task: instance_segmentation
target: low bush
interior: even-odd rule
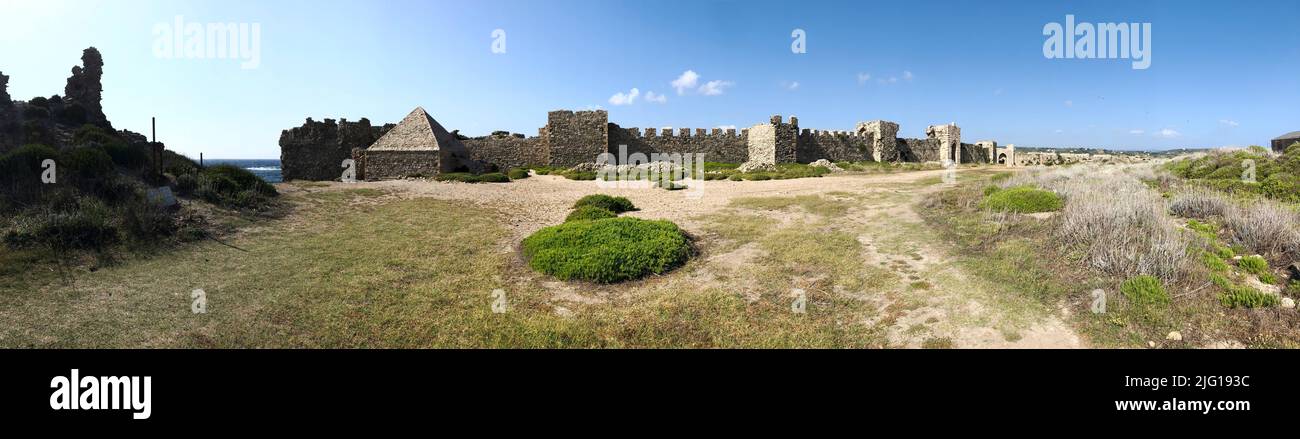
[[[563,280],[582,280],[603,283],[611,283],[640,278],[652,274],[662,274],[685,263],[691,252],[690,242],[685,234],[673,223],[666,221],[653,221],[634,218],[611,218],[598,220],[569,222],[540,230],[523,241],[523,250],[532,268]]]
[[[113,224],[113,211],[101,201],[92,197],[71,196],[66,202],[56,202],[24,212],[15,218],[4,237],[6,244],[15,248],[43,247],[58,252],[83,249],[101,249],[119,241],[118,230]]]
[[[1278,296],[1264,293],[1252,288],[1244,286],[1233,286],[1219,294],[1219,301],[1225,306],[1232,308],[1259,308],[1276,306],[1279,302]]]
[[[507,183],[512,180],[506,175],[498,172],[496,173],[487,173],[479,175],[478,178],[480,182],[491,183]]]
[[[1202,261],[1207,268],[1214,272],[1220,273],[1227,272],[1230,268],[1228,264],[1216,254],[1211,252],[1206,251],[1202,253]]]
[[[1064,203],[1060,196],[1052,192],[1029,186],[1016,186],[988,194],[981,203],[981,208],[997,211],[1007,211],[1021,213],[1033,213],[1057,211],[1063,208]]]
[[[1169,203],[1169,208],[1172,213],[1179,216],[1189,218],[1206,218],[1224,215],[1232,210],[1232,203],[1224,196],[1218,192],[1203,188],[1196,188],[1175,193]]]
[[[529,177],[529,173],[528,169],[522,168],[513,168],[507,171],[507,176],[512,180],[516,180],[525,179]]]
[[[1224,220],[1225,224],[1232,234],[1231,241],[1256,253],[1267,255],[1289,254],[1292,258],[1299,257],[1294,250],[1300,243],[1300,220],[1295,212],[1280,203],[1261,200],[1225,216]]]
[[[586,195],[580,199],[574,204],[573,208],[576,209],[586,206],[591,206],[605,209],[617,214],[637,210],[631,201],[624,197],[617,197],[601,194]]]
[[[116,165],[133,170],[142,168],[150,163],[149,154],[145,147],[128,145],[124,143],[110,143],[103,146],[104,149]]]
[[[1170,299],[1165,289],[1158,278],[1148,275],[1142,275],[1130,279],[1126,281],[1121,285],[1120,290],[1131,302],[1142,305],[1163,304],[1168,304]]]
[[[585,205],[576,209],[566,217],[565,222],[578,221],[584,221],[602,219],[613,218],[617,217],[617,214],[607,209],[589,205]]]
[[[227,164],[223,164],[204,169],[197,178],[197,188],[194,193],[198,197],[211,203],[229,207],[246,208],[257,208],[268,204],[271,198],[279,195],[273,186],[247,170]]]
[[[91,146],[74,148],[63,155],[60,165],[66,165],[66,169],[70,171],[78,181],[101,181],[107,178],[115,172],[115,166],[112,158],[100,147]]]

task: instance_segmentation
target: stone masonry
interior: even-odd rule
[[[285,181],[294,180],[313,180],[317,181],[336,180],[343,174],[342,162],[347,159],[353,158],[352,149],[366,149],[395,125],[391,124],[379,127],[372,126],[370,120],[363,118],[357,122],[349,122],[345,119],[338,121],[326,119],[321,123],[308,118],[302,126],[283,131],[280,138],[282,177]]]
[[[833,131],[800,129],[798,118],[790,117],[788,123],[778,114],[766,122],[738,132],[734,129],[689,129],[625,128],[608,121],[608,112],[598,111],[551,111],[535,137],[501,131],[484,137],[460,138],[473,161],[497,170],[533,165],[568,167],[595,162],[602,153],[610,153],[619,160],[648,160],[653,153],[672,154],[704,154],[706,162],[751,163],[756,166],[818,161],[941,162],[949,159],[961,163],[997,162],[1001,151],[992,140],[970,144],[961,143],[960,128],[953,124],[929,126],[926,138],[898,138],[899,125],[894,122],[879,120],[858,123],[854,131]],[[360,167],[372,167],[364,152],[382,132],[370,137],[363,136],[345,141],[319,135],[295,133],[309,128],[305,126],[281,135],[282,159],[286,179],[337,179],[339,172],[336,162],[354,155],[346,152],[356,149]],[[307,159],[303,154],[318,154],[329,157]],[[620,148],[625,146],[628,157],[619,157]],[[398,163],[385,163],[383,167],[394,168]]]
[[[870,137],[870,145],[872,153],[872,159],[877,162],[895,161],[899,160],[897,137],[899,127],[897,123],[880,120],[859,123],[855,131],[860,135]]]
[[[960,138],[960,128],[955,124],[951,123],[947,125],[933,125],[928,127],[926,131],[927,138],[933,139],[937,142],[939,149],[939,161],[946,164],[950,161],[956,163],[960,163],[961,158],[960,149],[961,145]]]

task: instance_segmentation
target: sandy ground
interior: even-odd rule
[[[944,186],[917,184],[943,175],[941,170],[888,174],[827,176],[820,178],[762,181],[709,181],[683,191],[625,188],[602,188],[592,181],[573,181],[555,176],[536,176],[506,184],[473,184],[407,180],[331,184],[306,190],[330,190],[343,187],[383,189],[400,198],[427,197],[467,202],[503,212],[504,224],[515,236],[502,242],[507,247],[540,228],[562,222],[574,200],[594,192],[627,197],[641,209],[627,215],[650,219],[670,219],[692,234],[702,233],[699,217],[725,209],[733,199],[745,197],[782,197],[817,194],[833,198],[848,196],[858,201],[848,214],[833,220],[879,226],[858,238],[863,247],[864,262],[894,271],[906,284],[922,282],[929,286],[878,292],[843,292],[877,305],[881,316],[892,315],[891,322],[863,321],[864,325],[886,325],[890,346],[921,347],[925,341],[942,337],[956,347],[1065,348],[1084,347],[1078,335],[1063,321],[1062,310],[1026,304],[1012,292],[1006,292],[965,272],[915,212],[921,200]],[[709,254],[704,268],[731,272],[763,254],[761,250],[748,245],[727,253]],[[783,222],[799,221],[800,212],[763,212]],[[553,282],[558,302],[573,294],[562,282]],[[302,190],[289,183],[280,185],[287,191]],[[570,301],[592,300],[581,296]],[[557,305],[557,313],[569,312]]]

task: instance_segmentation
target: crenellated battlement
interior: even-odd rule
[[[807,163],[824,159],[832,161],[891,161],[920,162],[953,159],[962,163],[1002,161],[1004,149],[991,140],[972,144],[961,143],[961,130],[954,124],[928,126],[924,138],[900,138],[898,123],[880,120],[858,123],[853,130],[826,130],[800,127],[798,116],[773,115],[762,123],[749,128],[624,128],[609,121],[606,110],[557,110],[548,112],[546,125],[538,128],[536,137],[531,137],[502,131],[486,136],[465,139],[464,143],[474,159],[499,168],[532,165],[569,166],[593,162],[604,152],[618,156],[621,149],[630,154],[702,154],[707,162],[750,163],[758,153],[760,162],[789,163]],[[292,148],[301,138],[317,140],[323,132],[337,132],[345,125],[370,125],[368,120],[357,123],[328,120],[323,123],[310,121],[302,127],[286,131],[281,148]],[[286,168],[293,166],[286,160]]]

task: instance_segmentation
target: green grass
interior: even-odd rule
[[[1208,251],[1203,251],[1201,256],[1202,263],[1213,272],[1222,273],[1229,271],[1231,268],[1220,256]]]
[[[987,195],[980,204],[981,208],[997,211],[1007,211],[1021,213],[1031,213],[1048,212],[1060,210],[1065,204],[1059,196],[1052,192],[1035,188],[1030,186],[1018,186],[993,192]]]
[[[683,264],[691,255],[691,245],[687,236],[673,223],[666,221],[651,221],[634,218],[612,218],[587,221],[575,221],[542,229],[523,240],[523,249],[531,267],[540,272],[552,275],[562,280],[579,280],[603,283],[612,283],[636,279],[652,274],[662,274]]]
[[[824,216],[841,216],[847,213],[850,203],[817,195],[803,195],[788,197],[749,197],[733,199],[731,203],[731,207],[740,207],[755,210],[787,210],[794,207],[798,207],[809,213]]]

